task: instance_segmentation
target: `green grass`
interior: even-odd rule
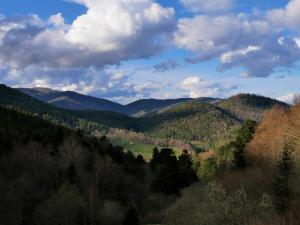
[[[120,146],[124,148],[125,150],[133,152],[136,155],[142,155],[148,162],[152,157],[152,152],[154,147],[158,147],[160,150],[162,147],[157,146],[149,144],[145,144],[127,140],[125,139],[115,139],[117,140],[112,140],[113,145]],[[179,156],[182,152],[183,151],[179,149],[174,147],[171,147],[174,151],[177,156]]]

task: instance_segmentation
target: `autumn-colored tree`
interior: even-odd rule
[[[254,136],[252,140],[246,147],[246,157],[249,162],[258,166],[267,167],[275,167],[276,161],[279,157],[282,151],[281,149],[285,139],[284,135],[287,133],[288,123],[288,119],[287,110],[279,107],[275,107],[267,113],[262,121],[257,128]],[[268,160],[268,164],[264,163]]]

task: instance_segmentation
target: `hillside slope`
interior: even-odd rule
[[[126,105],[122,105],[105,99],[88,96],[80,94],[75,92],[65,91],[57,91],[46,88],[20,88],[18,90],[37,99],[42,101],[56,106],[61,108],[73,110],[92,110],[111,111],[126,114],[135,117],[140,117],[152,112],[161,110],[168,107],[181,103],[192,100],[194,100],[190,98],[168,99],[160,100],[162,99],[143,99],[135,101]],[[212,98],[198,98],[197,100],[201,102],[213,103],[219,99]]]
[[[118,128],[125,129],[129,130],[134,128],[135,126],[136,119],[121,113],[114,112],[110,111],[90,110],[78,110],[80,111],[75,110],[77,111],[72,111],[72,113],[80,118],[95,122],[106,126],[112,128]]]
[[[80,94],[75,92],[68,91],[62,92],[49,89],[45,88],[35,88],[31,89],[25,88],[21,88],[17,89],[24,93],[42,101],[56,106],[62,108],[74,110],[86,110],[84,109],[101,110],[121,112],[123,111],[123,105],[107,100]]]
[[[12,108],[21,112],[37,116],[44,119],[52,122],[52,123],[68,127],[74,129],[81,129],[88,133],[89,133],[96,129],[99,130],[107,130],[107,127],[97,122],[91,122],[74,114],[72,111],[56,107],[38,100],[23,93],[15,89],[8,87],[4,85],[0,85],[0,106],[8,108]]]
[[[207,103],[203,103],[195,101],[190,101],[178,105],[162,112],[154,113],[140,119],[138,129],[154,137],[180,139],[188,141],[196,141],[202,148],[212,148],[220,145],[226,142],[232,138],[233,132],[241,123],[240,121],[229,113],[216,106]]]
[[[285,108],[289,108],[288,104],[281,102],[277,100],[266,97],[261,96],[252,94],[238,94],[227,99],[219,102],[217,105],[221,108],[233,113],[235,116],[242,120],[248,119],[252,119],[258,121],[260,121],[263,117],[266,111],[270,110],[272,107],[277,106]]]
[[[210,98],[201,98],[193,100],[189,99],[159,100],[154,99],[140,100],[124,106],[123,111],[127,106],[126,113],[130,114],[138,112],[135,116],[142,116],[137,118],[131,117],[121,113],[109,111],[97,110],[68,110],[59,108],[42,102],[26,95],[14,89],[8,88],[2,85],[0,89],[0,105],[8,106],[11,105],[16,108],[38,115],[55,123],[67,126],[73,128],[79,128],[84,130],[90,132],[96,129],[106,131],[110,128],[118,128],[140,132],[155,138],[170,139],[179,139],[186,142],[190,142],[201,148],[214,148],[224,144],[232,139],[234,135],[234,130],[240,126],[241,122],[248,118],[254,119],[259,121],[268,110],[275,106],[280,107],[284,109],[289,107],[287,104],[268,98],[261,96],[246,94],[240,94],[225,100]],[[38,89],[36,95],[42,92],[48,95],[55,95],[57,92],[50,89]],[[89,98],[91,97],[72,93],[83,98]]]
[[[142,209],[141,218],[155,210],[163,210],[143,207],[146,203],[149,195],[150,185],[146,174],[150,169],[141,156],[136,157],[130,152],[125,152],[121,147],[115,147],[104,138],[97,139],[82,135],[74,131],[26,114],[0,107],[0,200],[0,225],[14,225],[66,224],[79,225],[90,219],[90,215],[85,209],[89,209],[91,201],[99,202],[103,200],[107,203],[94,205],[96,212],[101,212],[101,218],[97,213],[94,217],[98,224],[107,224],[107,219],[112,215],[110,209],[113,201],[113,210],[116,210],[117,219],[115,224],[122,224],[123,216],[133,203]],[[91,190],[97,190],[97,195],[90,195]],[[101,181],[101,185],[95,184],[95,179]],[[144,193],[135,195],[127,193]]]
[[[144,99],[138,100],[129,104],[125,106],[125,113],[132,116],[137,117],[143,116],[149,113],[160,110],[163,108],[176,104],[191,100],[190,98],[182,98],[178,99],[168,99],[164,100],[152,99]]]

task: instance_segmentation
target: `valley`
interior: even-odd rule
[[[229,222],[221,223],[226,225],[239,224],[248,220],[247,224],[256,225],[257,220],[267,224],[275,224],[279,219],[289,224],[281,214],[287,211],[291,214],[289,220],[297,221],[296,207],[299,202],[297,187],[299,180],[298,176],[291,178],[291,174],[299,174],[299,105],[294,106],[266,97],[248,94],[239,94],[226,99],[216,99],[208,98],[177,100],[143,100],[132,103],[139,111],[149,112],[139,116],[113,111],[91,109],[89,104],[85,105],[85,99],[80,103],[81,108],[73,109],[66,103],[62,109],[55,104],[1,84],[0,89],[0,163],[0,189],[3,193],[0,211],[3,221],[10,224],[17,214],[22,221],[21,225],[31,223],[32,218],[44,224],[62,224],[66,215],[75,223],[84,224],[93,220],[98,224],[109,220],[109,225],[120,224],[125,220],[133,220],[145,225],[156,224],[164,224],[197,225],[199,216],[209,224],[216,224],[220,220]],[[271,191],[280,189],[281,184],[295,195],[293,202],[286,198],[287,191]],[[58,93],[48,89],[33,89],[45,93]],[[102,102],[108,102],[94,98],[100,108]],[[25,209],[19,202],[26,205],[27,214],[22,215]],[[211,211],[214,216],[210,217],[206,210]],[[217,203],[209,197],[218,198]],[[95,200],[100,202],[96,204],[90,204]],[[142,108],[150,102],[150,107]],[[101,214],[96,214],[97,210],[101,210]],[[290,178],[294,182],[286,182]]]
[[[286,108],[290,107],[285,103],[272,99],[261,96],[246,94],[241,94],[225,99],[206,98],[188,99],[177,99],[159,100],[153,99],[139,100],[127,105],[123,105],[106,100],[88,96],[81,95],[74,92],[61,92],[48,89],[39,88],[31,89],[21,89],[15,90],[2,86],[2,96],[4,92],[8,99],[18,96],[22,101],[14,101],[12,107],[20,108],[30,113],[39,113],[41,117],[48,117],[59,125],[66,125],[71,128],[80,129],[89,134],[96,130],[102,135],[107,135],[110,128],[117,128],[144,134],[149,138],[162,139],[166,142],[173,140],[183,141],[190,148],[206,150],[219,147],[230,141],[234,138],[236,129],[247,119],[251,119],[259,121],[263,118],[264,113],[274,106]],[[1,105],[9,105],[10,103],[2,98]],[[60,104],[65,107],[60,108],[55,99],[59,99]],[[166,144],[167,147],[177,147]],[[70,101],[77,104],[69,104]],[[143,145],[143,142],[136,142]]]

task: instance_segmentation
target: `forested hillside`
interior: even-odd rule
[[[100,225],[137,225],[141,224],[190,225],[236,225],[295,225],[300,221],[297,210],[300,204],[299,184],[300,104],[289,108],[278,105],[266,114],[261,122],[237,119],[232,113],[215,105],[193,101],[186,102],[137,119],[115,113],[91,111],[72,111],[60,109],[41,102],[6,87],[2,87],[0,114],[0,225],[83,225],[87,224]],[[179,138],[191,141],[201,140],[201,146],[208,146],[198,153],[190,154],[185,150],[176,155],[171,148],[154,148],[148,163],[140,154],[136,156],[120,147],[113,146],[107,138],[87,135],[78,129],[68,129],[69,125],[55,120],[56,116],[63,119],[74,118],[87,118],[91,121],[101,121],[105,124],[116,125],[120,122],[124,125],[142,131],[151,136],[162,136],[166,138]],[[135,135],[146,141],[146,136]]]
[[[180,139],[188,141],[196,141],[204,148],[212,148],[223,144],[230,140],[234,136],[233,132],[242,122],[229,113],[213,105],[206,103],[201,103],[197,101],[189,101],[191,102],[182,103],[176,106],[161,112],[151,114],[140,119],[139,125],[141,126],[137,128],[153,137]]]
[[[252,94],[240,94],[233,96],[228,99],[218,102],[218,106],[233,113],[236,117],[243,120],[248,119],[252,119],[258,121],[260,121],[263,117],[266,111],[270,110],[272,107],[277,106],[284,108],[288,108],[288,104],[270,98]]]
[[[258,225],[290,225],[299,224],[300,219],[298,211],[300,200],[299,186],[300,182],[299,163],[300,131],[300,104],[289,109],[280,107],[275,107],[263,117],[262,122],[258,124],[248,119],[238,131],[236,139],[219,148],[208,152],[198,154],[198,173],[205,185],[196,184],[184,190],[181,198],[165,210],[164,224],[197,225],[201,224],[212,225],[216,224],[229,225],[237,224]]]
[[[181,140],[191,144],[201,149],[208,149],[218,147],[233,139],[235,135],[234,130],[244,121],[249,118],[259,121],[263,117],[264,113],[274,106],[288,108],[287,104],[268,98],[260,96],[245,94],[236,95],[226,100],[210,98],[201,98],[194,100],[189,99],[157,100],[153,99],[136,101],[123,107],[118,104],[118,110],[114,106],[112,110],[120,111],[137,116],[137,112],[141,117],[135,118],[121,113],[99,110],[69,110],[56,107],[40,101],[11,88],[1,85],[0,90],[1,99],[0,104],[8,107],[12,107],[31,114],[35,114],[54,123],[77,129],[81,129],[88,134],[98,131],[102,134],[106,134],[110,128],[119,128],[144,133],[150,137],[171,140]],[[115,104],[106,101],[88,96],[81,95],[73,92],[59,92],[48,89],[21,89],[22,91],[46,102],[51,102],[53,98],[67,96],[85,105],[83,108],[87,107],[92,102],[104,108],[108,105],[112,106]]]
[[[27,114],[34,115],[49,121],[56,124],[68,127],[74,129],[79,129],[83,130],[87,133],[91,133],[92,131],[97,130],[105,132],[107,129],[107,127],[97,122],[92,122],[83,118],[81,118],[76,115],[71,111],[63,109],[50,105],[20,92],[14,89],[8,87],[4,85],[0,85],[0,105],[7,108],[11,108]]]
[[[155,150],[150,165],[145,162],[142,156],[135,157],[131,152],[124,152],[122,148],[112,146],[105,137],[97,139],[85,136],[79,132],[75,132],[66,128],[55,125],[36,117],[0,107],[0,225],[66,225],[101,224],[113,225],[118,223],[127,225],[157,223],[161,221],[162,211],[168,205],[178,196],[181,189],[192,184],[198,180],[195,172],[192,167],[191,156],[185,151],[178,159],[170,149]]]
[[[172,99],[161,100],[155,99],[146,99],[138,100],[127,105],[123,105],[104,99],[79,94],[75,92],[65,91],[57,91],[45,88],[35,88],[31,89],[27,88],[21,88],[17,89],[24,93],[33,97],[40,100],[53,105],[59,107],[72,110],[98,110],[111,111],[128,115],[136,117],[142,116],[148,113],[159,110],[165,107],[182,102],[186,101],[191,100],[190,98]]]
[[[26,88],[17,89],[22,92],[35,98],[58,107],[73,110],[103,110],[108,111],[123,112],[123,106],[120,104],[111,101],[90,96],[83,95],[75,92],[68,91],[62,92],[49,89],[45,88],[34,88],[32,89]]]

